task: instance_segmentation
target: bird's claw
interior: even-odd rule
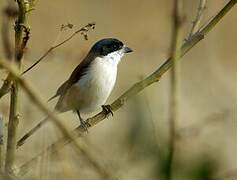
[[[113,117],[113,112],[111,106],[109,105],[102,105],[102,108],[105,113],[106,111],[106,114],[111,114]]]
[[[84,120],[80,120],[80,125],[88,134],[88,128],[91,126],[88,122]]]

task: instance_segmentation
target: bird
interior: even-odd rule
[[[88,114],[94,112],[100,108],[100,107],[108,113],[113,113],[110,106],[105,104],[108,98],[112,91],[116,81],[118,65],[124,55],[128,53],[133,52],[133,50],[127,46],[121,41],[115,38],[105,38],[96,42],[85,57],[81,62],[74,70],[71,74],[69,78],[57,89],[56,94],[49,99],[49,101],[57,97],[59,97],[54,110],[55,112],[60,113],[71,111],[76,112],[79,118],[80,122],[82,126],[86,131],[89,126],[86,122],[82,117],[81,114]],[[18,147],[24,144],[25,140],[31,136],[36,131],[49,119],[46,117],[20,139],[17,144]]]

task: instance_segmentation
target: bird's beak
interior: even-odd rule
[[[124,53],[129,53],[134,51],[130,48],[126,46],[124,46],[123,51],[124,49]]]

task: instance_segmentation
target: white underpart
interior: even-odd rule
[[[74,85],[73,85],[71,89],[67,94],[68,97],[65,98],[66,102],[64,102],[66,106],[65,108],[69,110],[73,110],[77,109],[82,113],[90,113],[100,108],[105,104],[114,86],[116,81],[117,71],[117,66],[124,54],[123,49],[109,54],[103,57],[97,57],[92,63],[84,76]]]

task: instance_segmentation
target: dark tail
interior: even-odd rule
[[[17,148],[18,148],[24,144],[27,139],[31,136],[38,130],[48,121],[49,117],[48,116],[45,118],[40,122],[33,128],[22,137],[17,143]]]

